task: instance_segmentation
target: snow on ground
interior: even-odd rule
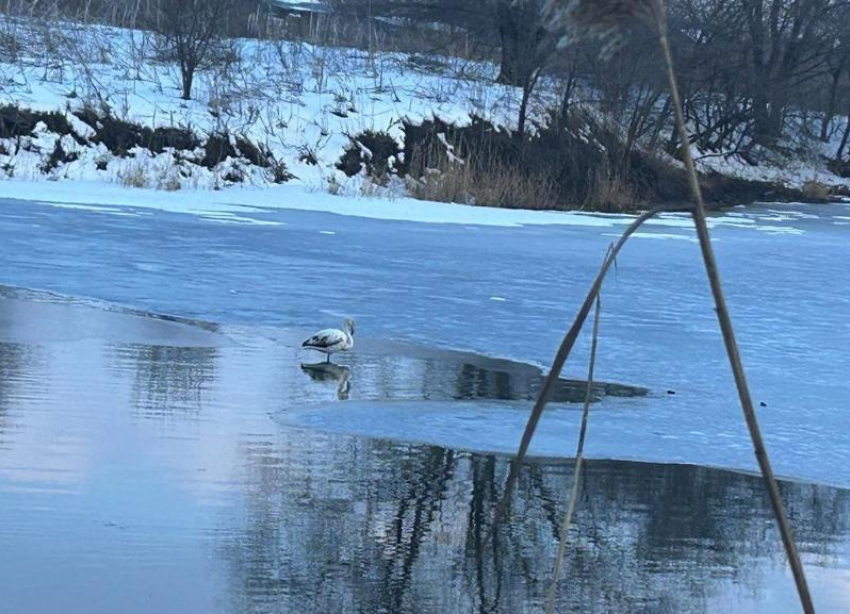
[[[3,196],[24,200],[33,200],[59,207],[74,207],[102,213],[125,214],[129,211],[139,213],[147,209],[198,215],[205,218],[218,217],[225,220],[257,224],[262,223],[255,218],[234,217],[241,213],[280,209],[322,212],[376,219],[416,222],[471,225],[500,226],[541,225],[611,226],[617,221],[631,220],[628,216],[601,215],[576,212],[547,212],[503,209],[418,201],[410,198],[382,199],[359,197],[339,197],[301,185],[288,185],[265,188],[255,187],[234,187],[227,190],[166,192],[149,189],[127,189],[119,186],[80,181],[72,183],[45,182],[39,185],[37,197],[33,193],[31,183],[13,182],[4,185]],[[98,204],[91,205],[94,193]]]
[[[285,225],[285,222],[263,219],[263,214],[281,210],[308,211],[381,220],[469,226],[511,227],[548,225],[559,226],[623,228],[636,218],[632,215],[585,212],[535,211],[421,201],[405,197],[394,198],[340,197],[302,185],[236,187],[214,191],[201,190],[172,192],[150,189],[132,189],[90,181],[60,182],[41,182],[35,194],[30,182],[5,182],[2,196],[11,199],[35,201],[52,206],[113,215],[147,215],[152,210],[193,215],[223,223],[255,225]],[[759,209],[744,213],[733,211],[710,217],[708,221],[710,227],[740,228],[775,234],[802,234],[805,230],[786,223],[802,219],[795,210],[787,212]],[[686,234],[667,232],[637,232],[635,238],[693,240],[693,222],[686,213],[668,213],[647,222],[645,228],[677,230]],[[605,234],[613,240],[621,235],[615,231]]]
[[[430,58],[426,69],[406,55],[389,53],[370,55],[355,49],[322,48],[296,42],[237,40],[240,60],[226,72],[208,71],[199,73],[192,101],[181,100],[177,66],[158,62],[147,36],[140,32],[101,27],[68,25],[61,30],[67,46],[78,53],[48,58],[37,52],[37,45],[17,63],[0,62],[0,104],[12,103],[32,110],[65,112],[89,105],[97,110],[107,108],[120,119],[147,126],[190,128],[202,134],[222,131],[244,135],[265,146],[288,165],[301,185],[323,186],[332,175],[341,183],[345,179],[334,167],[350,137],[364,130],[385,130],[401,140],[401,119],[418,121],[436,116],[455,123],[468,123],[471,112],[502,125],[510,125],[517,112],[519,93],[515,88],[493,84],[494,66],[447,58]],[[157,165],[154,160],[131,160],[97,171],[96,158],[108,152],[100,151],[64,166],[54,179],[95,180],[120,184],[129,164]],[[20,152],[12,178],[28,180],[39,178],[44,155],[28,157]],[[190,187],[215,188],[215,176],[199,176]],[[47,143],[35,143],[50,152],[55,138],[46,134]],[[316,166],[303,161],[308,155],[319,161]],[[151,175],[163,174],[163,168],[152,168]],[[74,142],[62,143],[74,152]],[[34,31],[28,37],[48,36]]]
[[[0,56],[0,104],[10,103],[35,110],[64,112],[80,135],[91,129],[69,113],[87,106],[145,126],[189,128],[202,135],[221,131],[245,136],[265,147],[297,177],[291,183],[301,187],[298,198],[314,199],[320,211],[365,207],[365,200],[332,204],[317,194],[329,190],[342,197],[357,195],[397,197],[405,191],[401,185],[379,190],[359,178],[349,179],[334,167],[350,137],[365,130],[385,130],[401,141],[403,119],[418,121],[437,116],[451,122],[466,123],[472,113],[499,125],[514,126],[520,97],[518,89],[493,83],[496,66],[457,58],[435,57],[422,58],[395,53],[370,54],[353,49],[319,47],[296,42],[244,40],[234,42],[240,57],[227,71],[202,71],[195,82],[194,101],[181,100],[177,66],[159,61],[148,36],[138,31],[63,23],[0,21],[0,28],[28,43],[17,59]],[[47,178],[62,183],[71,179],[103,192],[103,184],[142,185],[164,189],[221,187],[232,161],[210,170],[198,166],[187,173],[169,152],[157,155],[137,147],[131,159],[115,158],[104,148],[81,147],[68,136],[61,142],[66,151],[78,154],[80,159],[60,166]],[[701,168],[752,179],[771,180],[798,187],[808,180],[850,184],[828,172],[814,151],[809,159],[795,162],[784,160],[774,166],[751,167],[736,157],[704,156],[696,152]],[[42,128],[24,143],[0,142],[0,176],[28,183],[45,178],[41,169],[55,144],[56,136]],[[402,201],[369,205],[369,216],[379,210],[394,220]],[[269,188],[267,172],[255,168],[247,172],[247,184]],[[5,185],[3,193],[25,198],[26,190]],[[542,116],[542,101],[534,102],[531,118]]]
[[[698,170],[706,173],[713,172],[750,181],[759,181],[779,184],[789,188],[799,189],[809,182],[815,182],[830,186],[841,186],[850,187],[850,178],[840,177],[827,168],[825,160],[833,157],[843,134],[843,125],[833,131],[829,140],[824,142],[814,139],[807,139],[800,135],[803,130],[799,125],[793,131],[797,133],[796,137],[798,152],[797,157],[787,157],[775,155],[763,150],[759,153],[765,160],[757,166],[752,165],[736,154],[721,155],[704,153],[693,146],[692,151]]]

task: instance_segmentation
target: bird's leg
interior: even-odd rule
[[[330,364],[330,354],[329,352],[326,356],[326,363],[329,364]]]

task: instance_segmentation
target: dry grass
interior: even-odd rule
[[[127,187],[142,188],[150,187],[150,180],[146,169],[143,164],[137,163],[128,166],[118,171],[116,175],[119,183],[123,186]]]
[[[804,183],[802,189],[803,196],[808,200],[821,201],[829,200],[832,194],[831,187],[815,180],[809,180]]]
[[[336,196],[340,194],[342,190],[342,186],[336,178],[335,176],[331,175],[326,181],[325,187],[327,192],[332,195]]]
[[[589,190],[582,205],[582,209],[607,212],[620,212],[634,210],[638,201],[637,190],[626,179],[621,173],[613,172],[607,169],[594,171],[590,184]]]
[[[179,172],[176,168],[170,168],[168,169],[164,169],[159,175],[157,182],[157,189],[167,191],[179,191],[181,188],[181,180]]]
[[[554,180],[544,174],[526,170],[515,164],[509,164],[486,152],[477,153],[466,160],[453,159],[434,152],[423,152],[419,150],[414,155],[426,158],[416,161],[426,170],[421,179],[407,178],[408,194],[415,199],[499,207],[543,210],[565,208],[558,200],[558,193]]]

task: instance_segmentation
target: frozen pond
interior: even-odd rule
[[[474,424],[523,412],[541,374],[527,365],[401,343],[365,341],[341,366],[301,366],[300,333],[283,328],[212,325],[152,317],[46,295],[5,289],[0,298],[0,597],[4,613],[62,612],[68,614],[331,612],[385,612],[412,614],[541,612],[573,465],[539,460],[529,464],[519,480],[512,517],[488,546],[484,540],[509,464],[505,456],[299,428],[291,423],[336,407],[397,407],[402,415],[395,421],[390,410],[368,424],[386,429],[408,420],[420,426],[409,437],[426,439],[435,417],[419,424],[408,414],[421,404],[427,417],[439,403],[459,430],[466,415]],[[791,614],[799,608],[760,481],[750,475],[693,466],[596,460],[588,464],[558,610],[623,614],[638,612]],[[786,481],[781,485],[820,612],[846,612],[850,602],[850,490]],[[635,412],[616,403],[643,401],[644,397],[607,396],[641,392],[604,386],[597,391],[599,415]],[[557,411],[577,417],[571,385],[559,388]]]
[[[0,600],[4,614],[61,611],[68,614],[161,613],[376,612],[411,614],[484,611],[499,614],[540,611],[563,513],[579,414],[580,382],[563,382],[544,420],[517,491],[513,516],[488,546],[483,539],[542,373],[624,218],[571,215],[555,225],[504,226],[510,211],[469,226],[467,209],[449,224],[380,220],[304,211],[239,207],[162,211],[154,203],[127,207],[0,200],[0,346]],[[669,215],[640,233],[627,247],[603,294],[603,317],[588,448],[591,457],[560,597],[560,611],[797,613],[798,605],[760,482],[746,472],[755,467],[687,218]],[[850,381],[847,377],[850,340],[850,207],[775,205],[711,218],[717,251],[763,429],[782,487],[820,613],[850,609]],[[297,347],[308,329],[337,323],[348,314],[358,319],[358,348],[331,367]],[[583,339],[564,375],[579,380],[585,372],[587,339]]]
[[[310,328],[338,323],[345,314],[356,317],[360,338],[408,341],[435,348],[454,348],[546,366],[610,243],[628,220],[614,217],[571,216],[568,224],[515,227],[386,221],[303,211],[235,207],[181,214],[148,208],[25,203],[0,200],[0,282],[241,326]],[[850,487],[850,386],[847,349],[850,345],[850,207],[842,205],[806,206],[778,205],[734,211],[712,219],[717,252],[747,371],[776,471],[784,476]],[[596,405],[587,446],[592,457],[687,463],[752,470],[755,466],[687,217],[667,216],[630,241],[605,289],[598,373],[603,380],[647,387],[649,395],[635,399],[609,398]],[[435,405],[435,400],[389,405],[352,397],[349,403],[305,406],[276,417],[280,425],[438,444],[455,449],[513,452],[524,420],[523,406]],[[563,457],[575,438],[575,413],[557,409],[546,416],[532,450],[537,455]],[[585,370],[586,338],[567,365],[567,377],[581,378]],[[396,365],[395,378],[408,368],[403,361]],[[398,203],[400,218],[408,205]]]

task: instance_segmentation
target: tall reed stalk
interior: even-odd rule
[[[601,299],[597,295],[592,333],[592,338],[588,369],[587,386],[583,407],[581,427],[576,446],[575,463],[567,510],[564,515],[560,530],[560,540],[547,597],[545,614],[553,614],[555,601],[557,593],[557,585],[561,567],[566,549],[566,545],[579,490],[583,464],[583,454],[589,416],[593,385],[601,305]]]
[[[807,614],[815,612],[804,571],[776,481],[761,433],[738,347],[734,329],[725,299],[706,221],[705,208],[692,156],[667,34],[666,14],[662,0],[653,0],[657,4],[656,19],[660,45],[664,60],[682,154],[695,204],[692,212],[705,268],[714,300],[717,317],[736,386],[740,403],[753,445],[755,455],[768,493],[782,541],[789,561],[803,611]]]
[[[516,457],[511,464],[503,495],[494,512],[494,530],[504,517],[510,502],[515,484],[537,426],[547,403],[558,380],[564,365],[572,350],[580,332],[600,291],[607,272],[616,261],[617,256],[632,234],[638,230],[647,220],[668,209],[667,207],[657,207],[640,215],[630,224],[607,254],[600,270],[593,282],[571,326],[565,335],[554,358],[552,366],[544,381],[524,430]]]
[[[734,379],[740,403],[752,442],[755,454],[792,572],[803,611],[807,614],[815,612],[805,575],[760,430],[727,305],[706,221],[705,208],[691,151],[667,33],[666,7],[663,0],[549,0],[557,21],[568,26],[574,36],[596,36],[603,40],[607,52],[619,45],[621,28],[635,22],[643,22],[655,28],[664,62],[682,156],[694,202],[691,211],[723,341]],[[504,514],[509,503],[514,483],[550,393],[602,283],[605,274],[625,241],[639,226],[658,211],[654,211],[639,218],[628,228],[606,260],[571,328],[565,337],[526,426],[517,456],[511,468],[502,501],[496,509],[496,522]]]

